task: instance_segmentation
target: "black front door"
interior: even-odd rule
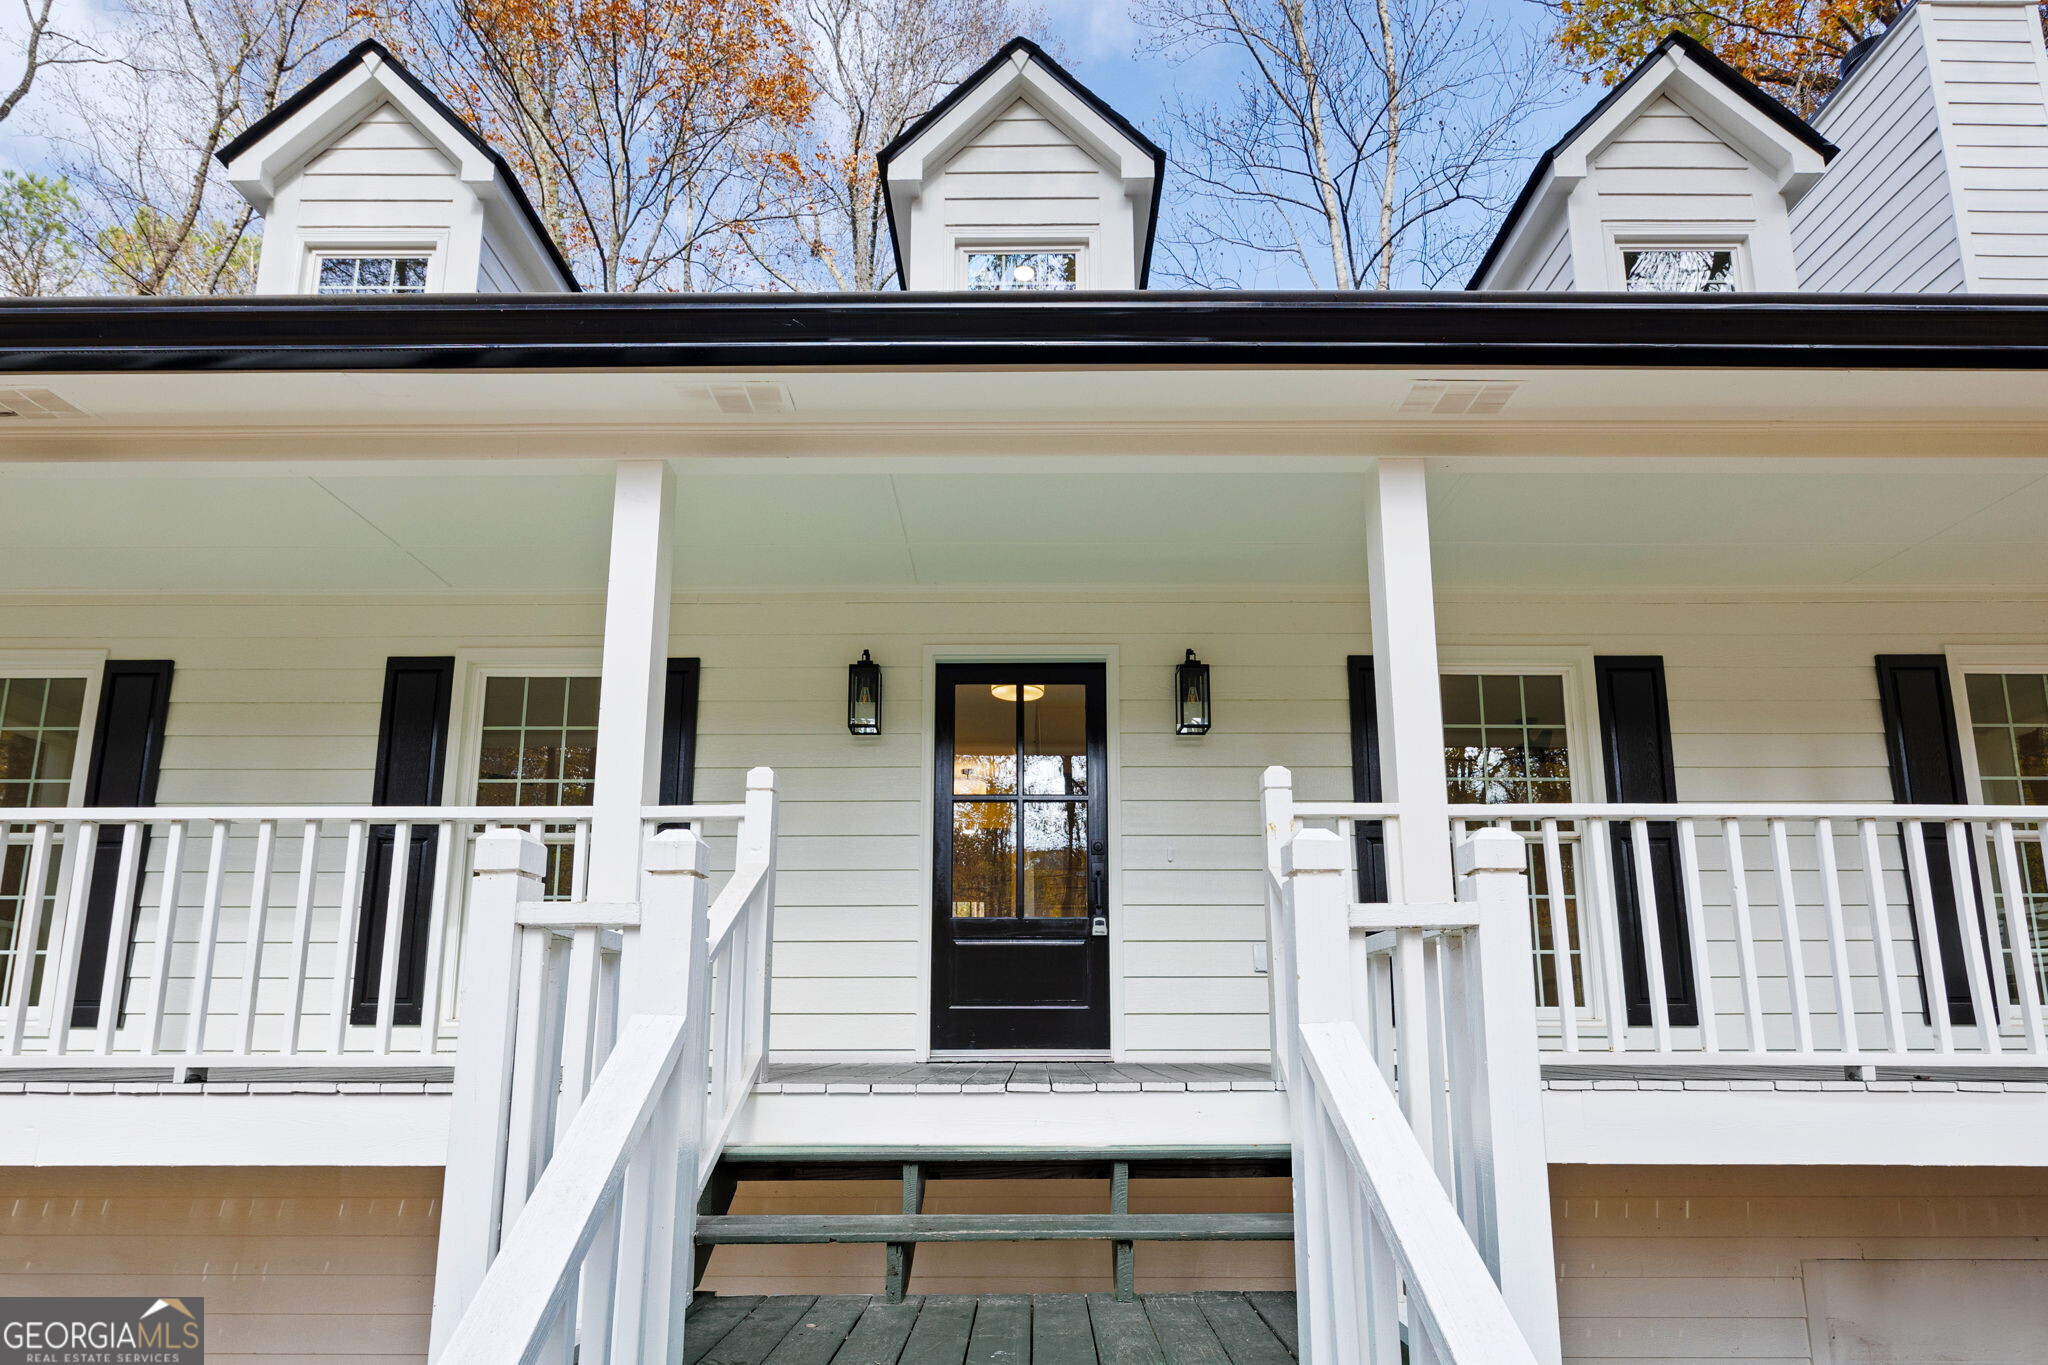
[[[935,1049],[1107,1051],[1109,1043],[1106,875],[1107,821],[1104,672],[1101,664],[942,664],[937,672],[933,1014]]]

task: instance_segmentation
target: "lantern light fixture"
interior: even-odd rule
[[[1185,660],[1174,669],[1177,712],[1177,734],[1184,736],[1208,734],[1212,723],[1209,667],[1197,659],[1195,651],[1191,648],[1186,651]]]
[[[881,695],[882,682],[880,665],[874,662],[869,651],[864,649],[859,660],[849,666],[847,713],[847,725],[850,733],[859,736],[880,735]]]

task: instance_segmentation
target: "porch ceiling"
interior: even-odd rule
[[[1013,592],[1224,586],[1361,587],[1365,577],[1365,483],[1355,461],[1127,463],[1089,469],[1067,460],[987,461],[948,470],[924,460],[683,460],[675,547],[678,590],[995,590]],[[1441,458],[1430,463],[1438,582],[1446,591],[1510,588],[1984,587],[2048,591],[2048,459],[1876,460],[1668,460]],[[609,466],[589,461],[302,464],[0,464],[0,591],[382,592],[409,591],[596,593],[603,587],[610,495]]]

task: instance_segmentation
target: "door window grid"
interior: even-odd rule
[[[592,803],[600,679],[592,676],[494,676],[486,678],[480,735],[476,802],[482,806],[586,806]],[[543,899],[570,900],[575,872],[574,827],[550,824],[542,832],[548,855]]]
[[[1074,684],[964,683],[955,686],[952,837],[952,912],[955,919],[1074,918],[1089,914],[1087,871],[1088,774],[1085,740],[1085,687]]]
[[[80,737],[86,683],[83,678],[0,677],[0,809],[66,806]],[[35,890],[27,886],[32,836],[28,826],[6,825],[0,848],[0,1004],[11,1003],[15,967],[23,946],[19,940]],[[39,999],[55,908],[59,847],[53,840],[44,885],[39,889],[42,905],[30,985],[30,1001]]]
[[[1964,680],[1982,800],[1988,805],[2048,806],[2048,673],[1971,673]],[[2032,966],[2041,992],[2048,996],[2048,872],[2039,840],[2018,840],[2017,845],[2022,916],[2031,933]],[[1996,857],[1986,860],[1996,893],[2003,898],[2007,889],[1997,885],[1999,866]]]
[[[1445,727],[1444,748],[1448,800],[1456,804],[1502,805],[1569,802],[1572,793],[1564,678],[1555,674],[1487,674],[1444,674],[1440,683]],[[1539,1006],[1555,1008],[1561,1004],[1559,954],[1567,960],[1575,1001],[1588,1001],[1573,843],[1561,861],[1560,884],[1553,897],[1545,858],[1531,859],[1530,880],[1534,967]],[[1524,834],[1537,828],[1532,822],[1514,822],[1512,827]]]

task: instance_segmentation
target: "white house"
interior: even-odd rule
[[[2048,1335],[2048,535],[2048,298],[2030,293],[2048,171],[2047,60],[2031,3],[1919,0],[1808,126],[1675,37],[1544,157],[1469,293],[1192,294],[1144,290],[1162,163],[1155,147],[1028,42],[1010,44],[882,157],[905,292],[876,295],[581,295],[502,162],[384,51],[366,44],[228,148],[229,175],[267,216],[256,298],[26,300],[0,306],[0,1161],[0,1295],[201,1300],[214,1361],[1113,1362],[2035,1362]]]

